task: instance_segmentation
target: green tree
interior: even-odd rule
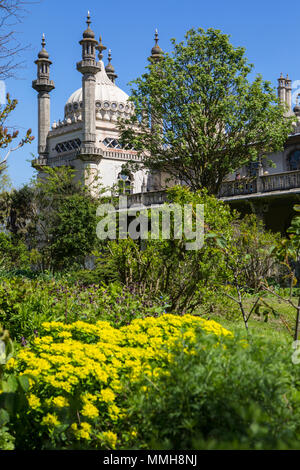
[[[40,255],[40,265],[41,269],[62,270],[76,266],[82,266],[86,256],[91,255],[93,250],[97,246],[96,225],[96,213],[98,200],[92,196],[89,188],[83,185],[81,181],[75,179],[75,174],[74,170],[66,167],[48,168],[43,169],[44,176],[36,180],[34,184],[34,205],[36,210],[28,231],[31,247],[37,249]]]
[[[251,161],[256,161],[283,147],[291,128],[291,119],[284,118],[285,107],[280,104],[273,87],[258,74],[251,84],[248,77],[253,69],[253,64],[248,63],[244,48],[240,47],[235,48],[229,41],[229,37],[218,30],[191,29],[185,35],[186,42],[177,43],[172,39],[174,49],[171,55],[166,53],[157,61],[151,62],[146,73],[132,83],[135,85],[131,99],[135,106],[135,112],[131,119],[120,121],[123,145],[132,145],[143,157],[143,165],[150,170],[160,170],[169,174],[172,179],[181,180],[195,190],[206,187],[210,193],[217,194],[223,179],[229,174]]]
[[[19,133],[20,132],[16,130],[12,132],[9,132],[8,127],[5,126],[5,122],[10,114],[16,107],[18,102],[15,98],[13,101],[7,93],[7,102],[5,106],[0,109],[0,149],[7,149],[6,154],[0,157],[0,176],[6,168],[8,158],[11,152],[15,151],[22,147],[25,143],[30,143],[35,139],[31,134],[31,129],[28,129],[25,136],[13,147],[9,146],[18,138]]]
[[[23,240],[32,254],[32,260],[38,269],[55,271],[83,266],[85,257],[92,254],[93,249],[97,247],[96,222],[97,199],[92,196],[88,188],[74,178],[75,174],[72,169],[63,166],[55,168],[43,167],[43,176],[38,176],[30,185],[26,185],[20,189],[9,192],[3,192],[0,196],[0,222],[11,235],[13,241]]]

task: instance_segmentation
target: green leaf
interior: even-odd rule
[[[28,392],[30,386],[29,381],[27,376],[22,376],[18,377],[18,380],[24,392]]]
[[[0,427],[3,426],[5,426],[10,420],[10,416],[8,412],[4,409],[0,409]]]
[[[10,376],[7,381],[3,383],[3,392],[6,393],[14,393],[17,391],[18,387],[18,382],[15,376]]]

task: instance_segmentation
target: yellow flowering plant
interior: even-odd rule
[[[7,372],[17,373],[22,377],[28,377],[30,383],[27,395],[28,406],[23,410],[23,431],[19,428],[16,445],[25,448],[84,448],[113,449],[133,445],[137,434],[127,427],[126,388],[128,383],[136,383],[143,377],[158,377],[176,352],[176,345],[179,339],[184,342],[186,353],[192,353],[193,346],[199,337],[197,331],[204,335],[211,334],[218,337],[233,336],[230,332],[214,321],[209,321],[193,315],[178,316],[167,314],[157,318],[151,317],[136,320],[118,330],[105,321],[99,321],[95,324],[79,321],[69,324],[58,322],[43,322],[43,334],[19,352],[14,362],[9,360],[6,366]]]

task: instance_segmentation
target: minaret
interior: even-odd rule
[[[158,44],[159,39],[158,34],[158,30],[156,29],[154,38],[155,44],[151,50],[151,55],[148,59],[151,65],[158,64],[162,60],[163,56],[163,51]],[[154,111],[150,109],[151,117],[151,131],[154,135],[158,134],[162,134],[163,130],[163,120],[155,115]],[[162,189],[162,176],[160,171],[154,170],[150,173],[151,190],[158,190]]]
[[[90,28],[91,21],[90,18],[90,14],[88,11],[87,22],[88,27],[83,34],[83,38],[80,42],[82,49],[82,60],[77,63],[77,69],[82,75],[82,85],[83,107],[83,129],[82,150],[84,154],[93,153],[95,147],[96,135],[96,123],[95,98],[96,74],[100,71],[100,67],[96,60],[95,54],[97,42],[94,32]]]
[[[151,64],[157,64],[162,60],[163,56],[163,52],[159,45],[158,44],[159,39],[158,36],[158,31],[156,28],[155,33],[154,41],[155,39],[155,44],[151,51],[151,55],[148,59]],[[160,119],[156,119],[158,118],[152,113],[151,114],[151,130],[157,132],[158,128],[162,128],[164,126],[163,125]]]
[[[41,159],[47,159],[48,154],[47,143],[47,138],[50,128],[50,97],[49,93],[55,88],[54,82],[50,78],[50,66],[52,63],[49,59],[49,55],[45,48],[46,43],[44,34],[43,33],[42,42],[42,50],[38,53],[38,58],[35,62],[37,65],[37,79],[32,82],[32,86],[38,93],[38,154]]]
[[[286,92],[286,103],[288,106],[289,113],[290,112],[292,112],[292,81],[293,80],[289,79],[288,73],[287,76],[285,80]]]
[[[278,79],[278,89],[277,87],[278,93],[278,98],[279,98],[281,103],[283,104],[286,103],[286,82],[281,72],[281,76]]]
[[[114,84],[117,77],[118,77],[112,64],[111,63],[112,58],[111,57],[111,51],[109,48],[108,55],[108,60],[109,62],[105,68],[106,73],[110,80],[111,80]]]

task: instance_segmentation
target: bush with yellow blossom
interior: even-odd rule
[[[116,449],[132,446],[137,438],[137,432],[128,425],[127,403],[128,383],[133,384],[137,382],[143,377],[158,377],[176,352],[175,343],[183,341],[186,354],[192,353],[194,344],[199,336],[210,334],[221,339],[233,335],[215,321],[208,321],[196,316],[186,315],[181,317],[167,314],[156,318],[136,319],[131,324],[118,329],[112,327],[108,322],[102,321],[92,324],[80,321],[69,324],[54,322],[43,323],[43,336],[34,339],[32,343],[20,351],[15,359],[8,362],[5,372],[29,377],[30,386],[27,395],[28,405],[18,417],[18,431],[16,435],[16,448],[25,449],[43,449],[48,448],[75,449],[79,448],[94,449]]]

